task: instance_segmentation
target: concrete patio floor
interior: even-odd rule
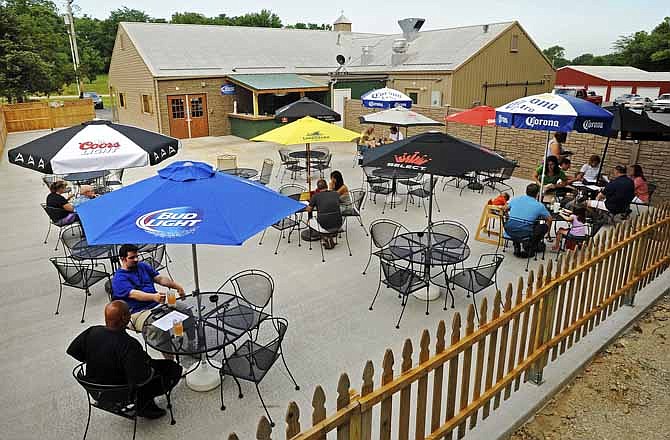
[[[368,258],[369,240],[355,220],[349,224],[349,239],[354,256],[349,257],[344,241],[326,253],[326,262],[322,264],[318,242],[310,253],[306,244],[282,242],[277,256],[273,252],[279,232],[269,229],[262,246],[257,245],[260,234],[239,247],[199,246],[200,281],[203,290],[215,290],[231,275],[246,268],[260,268],[270,273],[275,281],[274,313],[287,318],[290,326],[284,343],[285,358],[302,390],[295,391],[281,364],[276,364],[259,387],[277,425],[275,438],[283,437],[283,420],[288,402],[295,400],[302,410],[303,427],[309,423],[313,390],[318,383],[325,388],[329,412],[335,405],[337,379],[342,372],[349,372],[353,388],[359,389],[362,370],[367,359],[373,360],[378,369],[386,347],[399,354],[405,338],[412,338],[416,349],[421,331],[426,327],[433,335],[440,319],[450,323],[455,311],[464,312],[470,301],[462,290],[456,289],[456,309],[442,310],[443,298],[430,303],[431,315],[424,316],[425,302],[410,300],[399,331],[394,326],[401,309],[397,295],[383,288],[372,312],[367,309],[377,286],[379,265],[374,260],[366,277],[360,274]],[[107,299],[102,283],[94,287],[88,302],[85,325],[78,322],[84,297],[81,291],[65,288],[59,316],[54,314],[58,291],[58,277],[48,258],[63,253],[53,251],[58,232],[53,231],[47,245],[43,244],[48,222],[40,206],[47,194],[39,173],[8,164],[6,151],[0,164],[0,203],[4,206],[0,218],[4,226],[0,262],[3,296],[0,308],[5,335],[0,344],[3,379],[0,386],[0,437],[10,439],[36,439],[77,438],[83,434],[87,412],[85,394],[70,374],[76,362],[64,353],[71,340],[87,326],[103,323],[102,311]],[[167,418],[153,421],[141,419],[138,423],[138,438],[225,438],[233,430],[242,438],[254,438],[257,422],[264,413],[253,385],[243,383],[244,398],[239,400],[232,380],[224,382],[227,410],[220,411],[219,390],[198,394],[180,383],[172,394],[177,425],[170,426]],[[259,168],[267,156],[276,162],[270,187],[280,186],[275,176],[279,160],[276,146],[232,137],[187,139],[175,160],[202,160],[215,164],[216,154],[233,153],[238,155],[238,165]],[[466,190],[461,197],[457,188],[438,186],[437,199],[442,212],[435,211],[435,220],[450,219],[465,223],[473,236],[485,201],[494,194],[489,188],[482,195]],[[410,205],[408,213],[400,206],[381,214],[383,204],[367,202],[362,216],[366,227],[375,219],[385,217],[399,221],[411,230],[421,230],[427,225],[423,208]],[[130,438],[131,422],[94,409],[89,432],[89,439]],[[353,144],[331,144],[333,168],[341,170],[350,189],[363,186],[360,168],[353,166]],[[193,286],[190,246],[168,246],[171,275],[191,290]],[[525,260],[517,259],[508,251],[497,281],[501,289],[524,274]],[[495,251],[495,247],[471,239],[469,243],[472,253],[466,264],[476,264],[479,255]],[[7,150],[49,132],[10,133]],[[154,174],[158,168],[129,169],[123,179],[128,184]],[[515,194],[522,194],[527,181],[512,178]],[[531,269],[536,269],[542,261],[531,261]],[[492,301],[494,288],[485,293]]]

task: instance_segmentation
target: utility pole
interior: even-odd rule
[[[70,45],[73,64],[77,86],[78,95],[81,96],[83,90],[80,74],[80,63],[76,38],[74,19],[71,6],[74,0],[66,0],[66,13],[64,16],[64,20],[67,27],[68,34]]]

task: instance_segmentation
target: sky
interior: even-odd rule
[[[566,49],[566,57],[571,59],[584,53],[599,55],[611,52],[612,44],[622,35],[628,35],[640,30],[650,31],[666,17],[670,15],[670,0],[556,0],[543,2],[526,0],[491,1],[479,0],[456,1],[452,0],[369,0],[365,3],[358,0],[340,0],[336,2],[316,2],[312,0],[285,0],[281,2],[265,0],[247,0],[243,2],[223,2],[215,0],[200,0],[192,3],[181,0],[123,0],[114,2],[95,0],[75,0],[74,4],[79,7],[79,13],[103,19],[108,17],[110,11],[123,6],[144,11],[153,17],[168,18],[175,12],[198,12],[212,17],[222,13],[231,16],[268,9],[277,14],[285,25],[298,22],[325,23],[332,24],[342,11],[352,22],[352,30],[360,32],[399,33],[398,19],[410,17],[425,18],[424,30],[454,27],[517,20],[542,49],[558,44]],[[60,7],[64,7],[64,0],[56,0]]]

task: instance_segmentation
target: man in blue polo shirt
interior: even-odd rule
[[[528,254],[533,255],[538,249],[552,222],[552,217],[544,205],[537,200],[540,189],[539,185],[532,183],[527,186],[525,195],[513,198],[508,203],[507,208],[509,212],[509,219],[505,226],[506,233],[512,239],[514,246],[514,255],[527,258]],[[527,240],[530,235],[529,248],[521,251],[521,242]],[[545,220],[545,224],[539,224],[537,220]]]
[[[168,277],[160,275],[155,269],[145,262],[139,262],[138,249],[134,244],[125,244],[120,247],[119,256],[121,267],[116,271],[112,280],[112,300],[121,300],[127,303],[131,314],[129,328],[141,332],[145,321],[150,314],[152,309],[165,301],[166,294],[157,292],[154,284],[158,284],[164,287],[175,289],[182,298],[185,294],[184,288],[180,284]]]

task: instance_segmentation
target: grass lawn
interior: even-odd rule
[[[96,92],[101,95],[110,93],[107,84],[108,78],[108,74],[98,75],[95,81],[91,83],[85,80],[83,85],[84,91]],[[75,83],[67,85],[63,87],[62,95],[77,95],[77,87]],[[105,102],[105,106],[107,106],[109,102]]]

